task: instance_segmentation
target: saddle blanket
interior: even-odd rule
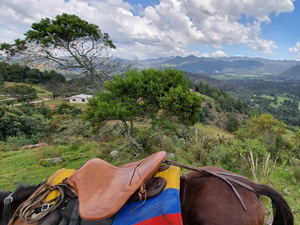
[[[179,191],[180,185],[180,168],[172,166],[170,166],[167,170],[157,173],[156,177],[163,177],[167,181],[167,185],[162,193],[156,197],[148,200],[130,203],[126,203],[119,212],[115,214],[114,219],[112,225],[183,225],[181,214],[180,199],[180,195]]]
[[[74,169],[67,169],[63,168],[59,170],[58,170],[48,179],[47,183],[53,186],[57,184],[62,183],[64,179],[72,175],[75,171]],[[60,195],[59,191],[55,190],[51,192],[50,192],[46,198],[45,202],[46,202],[50,201],[54,199]],[[51,202],[52,205],[55,202]]]

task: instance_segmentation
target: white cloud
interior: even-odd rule
[[[289,52],[292,53],[296,53],[300,52],[300,42],[298,42],[297,41],[296,46],[289,48]]]
[[[228,55],[222,51],[219,50],[211,54],[212,57],[227,57]]]
[[[217,57],[215,58],[224,57],[228,57],[228,55],[224,52],[220,50],[217,51],[210,54],[208,53],[202,53],[201,56],[204,57]]]
[[[1,0],[0,11],[0,43],[19,38],[21,34],[28,30],[33,22],[38,22],[41,18],[48,17],[53,18],[58,14],[65,12],[75,14],[89,22],[97,24],[103,32],[107,32],[117,47],[115,53],[119,56],[129,58],[144,58],[161,56],[198,54],[196,51],[190,51],[185,48],[191,45],[195,46],[199,45],[219,48],[227,44],[237,43],[247,45],[259,53],[272,54],[277,45],[272,41],[264,39],[260,28],[262,23],[271,23],[269,15],[274,12],[278,14],[285,12],[290,12],[294,10],[293,0],[232,0],[228,1],[220,0],[161,0],[158,4],[144,8],[140,5],[132,5],[121,0],[70,0],[66,2],[62,0]],[[244,25],[239,21],[242,15],[255,19]]]
[[[297,42],[295,46],[288,49],[290,50],[287,50],[291,53],[297,53],[296,59],[299,61],[300,59],[300,42]]]

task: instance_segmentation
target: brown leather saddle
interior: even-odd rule
[[[143,186],[146,182],[156,174],[166,155],[166,151],[162,151],[155,153],[144,159],[139,161],[130,163],[117,167],[110,164],[103,160],[95,158],[88,161],[65,181],[74,188],[78,194],[79,206],[79,213],[82,218],[89,220],[98,220],[107,218],[113,215],[121,209],[121,208],[136,191],[139,187]]]

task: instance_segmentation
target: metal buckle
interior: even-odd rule
[[[50,206],[50,204],[44,204],[41,208],[41,212],[49,210]]]
[[[8,205],[13,202],[12,194],[14,194],[12,193],[10,194],[8,194],[10,195],[6,197],[3,202],[4,202],[5,205]]]

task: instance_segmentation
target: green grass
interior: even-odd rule
[[[281,193],[288,203],[291,209],[299,211],[300,210],[299,191],[299,184],[295,179],[292,172],[291,173],[291,168],[287,166],[277,166],[275,170],[271,175],[270,181],[271,179],[271,181],[268,185],[274,188]],[[300,214],[295,212],[294,217],[295,221],[295,225],[299,225],[300,223]],[[269,211],[270,209],[271,211],[271,203],[265,207],[267,207]]]
[[[285,96],[285,94],[281,94],[283,95],[277,95],[277,104],[276,104],[273,102],[272,102],[271,101],[270,106],[274,108],[278,108],[278,107],[282,106],[282,105],[285,99],[286,100],[293,101],[293,99],[289,97]],[[261,97],[272,100],[272,101],[276,100],[275,99],[275,97],[270,95],[261,95]],[[298,106],[300,107],[300,102],[298,102]]]
[[[38,97],[40,98],[43,97],[51,98],[52,97],[52,93],[46,90],[44,86],[40,85],[32,85],[32,87],[36,89]]]
[[[215,126],[208,125],[204,125],[199,123],[194,126],[202,131],[202,132],[210,137],[214,138],[223,137],[228,139],[233,138],[233,137],[232,133],[222,130],[219,128]]]
[[[52,99],[44,102],[44,104],[48,106],[52,106],[59,107],[60,104],[64,103],[68,103],[68,101],[67,101],[63,98],[58,98],[56,99]],[[71,105],[84,110],[88,108],[87,104],[74,103],[70,103],[70,105]]]
[[[55,99],[52,99],[44,102],[45,105],[57,105],[58,106],[63,103],[67,103],[68,102],[64,99],[59,98]]]
[[[67,146],[48,146],[46,147],[28,150],[24,150],[20,149],[16,151],[1,152],[1,148],[0,151],[1,160],[0,158],[0,190],[6,189],[14,191],[16,183],[31,184],[37,184],[47,180],[56,170],[63,168],[69,168],[76,169],[89,159],[99,156],[99,146],[94,143],[86,143],[80,147],[71,144]],[[44,159],[58,157],[62,159],[62,162],[55,164],[44,160]]]
[[[261,97],[266,98],[272,100],[276,99],[275,98],[274,96],[268,95],[261,95]]]

